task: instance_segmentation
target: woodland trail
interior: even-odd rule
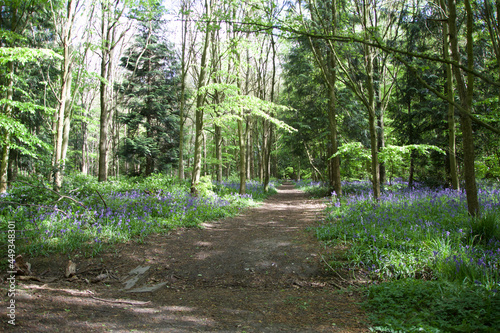
[[[324,269],[321,259],[321,246],[306,228],[316,224],[324,207],[323,201],[310,199],[291,185],[282,185],[277,194],[269,198],[260,206],[246,210],[239,216],[204,224],[204,228],[176,230],[168,235],[155,235],[147,238],[143,244],[131,243],[118,246],[97,258],[85,259],[78,263],[79,267],[100,267],[100,272],[109,272],[111,278],[100,283],[89,284],[82,274],[76,281],[59,280],[52,283],[26,282],[20,284],[16,308],[18,325],[14,327],[2,322],[5,332],[368,332],[365,316],[357,304],[359,297],[351,291],[339,290],[332,274]],[[130,293],[123,290],[123,279],[128,272],[139,265],[152,267],[146,285],[166,284],[158,291]],[[65,266],[62,258],[33,259],[32,266],[37,270],[47,269],[60,275]],[[3,306],[1,318],[6,318]]]

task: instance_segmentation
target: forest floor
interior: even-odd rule
[[[5,305],[0,308],[2,319],[0,331],[11,332],[282,332],[367,332],[368,322],[358,304],[362,298],[351,285],[363,283],[360,272],[356,274],[340,268],[334,272],[327,267],[325,260],[334,250],[337,259],[342,257],[342,249],[327,249],[318,242],[308,227],[316,226],[321,218],[325,203],[319,199],[311,199],[291,185],[282,185],[276,194],[257,207],[246,209],[239,216],[206,223],[200,228],[174,230],[169,235],[150,235],[143,243],[131,242],[114,246],[93,258],[84,258],[75,253],[70,255],[77,268],[76,275],[65,279],[68,255],[26,258],[31,263],[34,279],[30,281],[17,281],[16,310],[16,326],[8,325]],[[164,286],[158,290],[150,292],[129,292],[134,289],[124,290],[124,282],[130,278],[129,272],[138,266],[150,268],[141,284],[147,287]],[[2,283],[2,301],[7,300],[6,283]]]

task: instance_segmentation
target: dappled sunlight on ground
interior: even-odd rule
[[[18,301],[19,323],[11,332],[54,332],[54,327],[63,332],[195,332],[199,331],[230,332],[367,332],[364,316],[356,304],[359,299],[355,293],[339,291],[321,262],[320,246],[306,228],[314,225],[321,219],[324,206],[320,200],[312,200],[291,186],[282,186],[277,193],[259,206],[247,209],[239,216],[206,223],[203,228],[180,229],[164,234],[149,235],[142,243],[130,243],[118,245],[96,258],[73,258],[80,270],[95,275],[108,272],[113,277],[99,283],[89,283],[90,275],[82,275],[71,283],[61,277],[67,258],[62,256],[44,264],[52,268],[51,274],[60,278],[53,283],[24,285],[27,301]],[[151,266],[145,285],[167,284],[154,292],[131,293],[123,290],[127,272],[139,266]],[[33,260],[34,270],[41,270],[44,262]]]

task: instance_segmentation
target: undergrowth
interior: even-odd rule
[[[234,192],[235,185],[230,182],[214,185],[209,178],[202,179],[199,196],[194,197],[189,194],[189,182],[180,182],[159,173],[146,178],[141,177],[127,178],[100,183],[93,177],[79,175],[67,177],[63,189],[58,193],[53,192],[49,184],[34,178],[18,180],[0,200],[0,230],[6,231],[8,222],[15,222],[16,238],[16,253],[32,256],[45,255],[52,253],[65,253],[78,250],[88,256],[94,256],[107,246],[132,240],[142,242],[150,233],[164,233],[179,227],[199,227],[202,222],[236,214],[244,207],[251,205],[276,191],[272,185],[269,193],[264,193],[260,184],[252,182],[247,185],[247,195],[241,196]],[[0,236],[0,245],[6,249],[7,232],[2,232]]]
[[[368,299],[365,305],[371,314],[372,331],[387,332],[500,332],[500,323],[493,314],[500,310],[499,291],[500,283],[500,192],[496,186],[483,187],[479,192],[482,213],[480,218],[472,219],[467,212],[465,193],[446,189],[432,189],[417,185],[411,191],[402,181],[385,187],[380,201],[375,202],[371,195],[371,184],[367,182],[343,183],[344,195],[340,198],[333,196],[327,210],[327,220],[316,229],[317,237],[330,246],[340,245],[349,248],[347,255],[350,265],[366,271],[374,282],[367,292]]]

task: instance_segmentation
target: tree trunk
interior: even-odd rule
[[[89,174],[88,173],[88,144],[88,134],[87,125],[86,121],[82,121],[82,158],[81,173],[85,175]]]
[[[184,116],[185,112],[186,98],[185,94],[186,86],[186,77],[189,65],[186,59],[187,38],[188,34],[188,22],[186,19],[189,15],[187,6],[186,1],[182,1],[182,22],[181,20],[182,27],[182,39],[181,62],[181,84],[180,99],[179,122],[179,151],[178,172],[178,176],[179,180],[184,180],[184,124],[185,120]]]
[[[246,151],[246,179],[252,179],[251,171],[252,151],[252,121],[251,119],[247,119],[246,126],[246,145],[247,143]]]
[[[18,151],[14,149],[14,150],[11,149],[9,154],[7,178],[9,183],[10,183],[16,180],[18,175],[18,161],[19,155]]]
[[[461,111],[460,116],[463,142],[465,187],[467,197],[468,211],[471,216],[479,216],[479,203],[478,199],[474,165],[475,157],[472,127],[472,122],[469,116],[465,113]],[[467,17],[467,43],[466,47],[467,53],[467,66],[469,70],[467,77],[467,83],[465,83],[460,68],[453,65],[453,71],[462,107],[469,113],[472,113],[474,75],[472,74],[473,64],[473,40],[472,36],[473,30],[473,15],[469,0],[465,0],[465,5]],[[460,63],[460,55],[458,49],[458,36],[456,26],[456,4],[454,0],[448,0],[449,14],[449,31],[451,46],[452,58],[455,62]]]
[[[337,104],[336,97],[335,89],[336,73],[332,77],[331,87],[334,87],[329,89],[329,109],[328,116],[330,132],[330,139],[332,152],[332,156],[338,152],[337,121],[336,112],[337,114],[336,105]],[[342,194],[341,180],[340,169],[340,156],[336,156],[331,159],[331,169],[330,184],[334,189],[339,198]]]
[[[155,164],[154,158],[151,152],[146,156],[145,177],[149,176],[154,172]],[[147,137],[150,138],[154,138],[155,134],[152,129],[153,127],[152,120],[149,112],[147,116],[146,115],[146,120],[148,124]]]
[[[330,142],[332,149],[332,153],[336,154],[338,150],[337,127],[337,104],[335,87],[337,79],[337,63],[336,56],[334,51],[336,46],[333,41],[328,41],[326,53],[326,57],[323,56],[323,52],[312,39],[309,39],[310,44],[316,61],[320,67],[324,78],[328,86],[329,101],[328,106],[328,118],[330,134]],[[332,186],[338,196],[342,196],[342,191],[340,171],[340,158],[337,156],[329,160],[329,165],[330,169],[329,176],[330,186]],[[331,7],[331,22],[322,22],[325,19],[317,12],[314,14],[311,10],[311,19],[322,23],[325,28],[328,27],[329,31],[332,35],[336,35],[337,25],[337,0],[332,0]]]
[[[202,170],[203,176],[207,176],[208,169],[207,160],[207,135],[205,132],[201,132],[203,133],[203,166]]]
[[[269,191],[269,183],[270,177],[269,173],[270,157],[269,153],[270,151],[269,147],[270,145],[270,128],[271,124],[267,119],[263,119],[263,142],[261,156],[262,154],[261,169],[262,180],[264,187],[264,191],[267,192]]]
[[[458,174],[457,170],[456,151],[455,119],[453,103],[448,103],[448,144],[449,164],[452,188],[456,190],[460,189]],[[453,93],[453,79],[452,68],[450,64],[445,64],[446,72],[446,79],[445,94],[452,100],[454,100]],[[448,22],[443,22],[443,56],[445,60],[450,60],[449,51],[449,43]],[[441,0],[440,2],[443,14],[447,12],[445,1]]]
[[[385,146],[384,125],[384,109],[382,101],[382,85],[380,82],[384,74],[385,67],[381,63],[380,57],[376,57],[374,63],[374,72],[376,76],[375,85],[375,92],[377,123],[377,145],[379,153]],[[386,168],[384,162],[380,161],[379,165],[379,169],[380,185],[382,186],[387,182],[386,175]]]
[[[366,71],[366,86],[368,94],[367,108],[369,115],[369,128],[370,134],[371,156],[371,166],[372,176],[373,194],[374,200],[380,200],[380,177],[378,157],[377,123],[377,120],[375,108],[375,91],[373,73],[373,66],[374,56],[372,47],[365,45],[364,48],[364,59]],[[365,36],[367,40],[369,40],[368,31],[368,6],[363,2],[363,24],[365,31]]]
[[[4,131],[2,139],[3,142],[1,159],[0,164],[0,193],[6,193],[8,186],[8,162],[10,150],[10,143],[11,135],[9,131]],[[10,61],[7,65],[8,70],[6,76],[7,80],[6,99],[12,101],[13,99],[13,88],[14,82],[13,78],[14,72],[14,63]],[[12,112],[12,108],[9,104],[5,104],[3,112],[5,116],[9,118]]]
[[[99,162],[98,181],[101,182],[107,181],[108,171],[108,138],[109,116],[109,112],[107,102],[107,83],[103,80],[100,81],[100,121],[99,144]],[[106,20],[107,11],[109,10],[107,1],[101,2],[102,8],[101,30],[102,36],[102,48],[100,73],[102,78],[107,78],[109,67],[110,39],[109,18]]]
[[[378,145],[378,151],[382,150],[385,146],[384,127],[384,115],[382,111],[384,111],[382,109],[377,107],[377,108],[380,112],[377,119],[379,131],[378,132],[377,141],[378,139],[377,147]],[[387,182],[386,167],[384,162],[380,162],[379,164],[380,182],[381,186]]]
[[[107,156],[108,150],[108,137],[109,117],[109,113],[107,103],[107,86],[105,82],[101,82],[100,87],[100,130],[99,135],[99,162],[98,181],[101,182],[107,181],[108,169],[108,160]],[[106,77],[107,75],[107,68],[106,61],[104,58],[101,62],[101,76]]]
[[[240,187],[239,194],[242,195],[246,194],[246,141],[245,132],[243,126],[243,121],[240,119],[237,120],[238,132],[238,140],[240,152],[239,153],[239,165],[240,183]],[[241,113],[240,116],[244,116]]]
[[[63,166],[62,170],[64,173],[65,166],[65,162],[67,157],[67,153],[69,144],[69,137],[71,126],[72,111],[73,109],[71,103],[71,95],[68,90],[67,101],[65,107],[63,131],[62,146],[62,152],[61,157],[63,162],[62,166]],[[68,84],[71,88],[73,78],[72,73],[70,68],[68,75]]]
[[[222,183],[223,173],[222,149],[222,140],[223,142],[222,134],[222,130],[221,126],[215,125],[215,133],[214,137],[215,145],[215,153],[217,162],[216,163],[216,181],[220,183],[221,181]]]
[[[71,36],[73,21],[73,13],[75,9],[72,0],[67,0],[67,8],[61,35],[61,42],[63,50],[63,57],[61,79],[61,86],[59,98],[59,106],[57,114],[57,128],[56,142],[54,142],[55,150],[55,158],[53,158],[54,177],[53,182],[53,187],[54,191],[59,191],[62,185],[64,166],[68,143],[69,139],[70,113],[72,74],[72,58],[70,50]]]
[[[271,154],[272,148],[271,144],[272,136],[272,124],[269,120],[264,120],[263,153],[263,169],[264,177],[263,181],[264,191],[267,193],[269,190],[269,185],[271,170]],[[271,83],[270,102],[274,102],[275,96],[276,72],[276,55],[277,55],[275,42],[273,34],[271,36],[272,58],[272,74]]]
[[[197,93],[195,117],[195,137],[194,158],[192,175],[191,186],[191,192],[193,196],[198,194],[197,188],[201,174],[202,157],[203,135],[203,122],[204,112],[202,108],[203,104],[204,104],[205,94],[201,92],[201,88],[205,85],[205,79],[207,68],[207,57],[210,40],[209,22],[207,22],[203,49],[202,54],[198,79]],[[211,14],[211,9],[207,0],[205,0],[206,17],[209,19]]]

